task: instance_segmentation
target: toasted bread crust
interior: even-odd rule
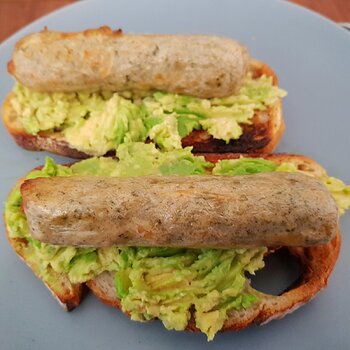
[[[79,305],[82,299],[85,287],[83,284],[72,284],[65,275],[61,274],[57,274],[56,282],[45,282],[43,281],[46,286],[59,303],[66,311],[70,311]],[[8,240],[11,245],[17,254],[31,269],[36,276],[42,280],[40,273],[40,268],[34,263],[36,262],[31,261],[27,252],[27,248],[28,242],[23,239],[17,239],[9,237],[9,229],[8,225],[5,219],[5,224]]]
[[[259,294],[260,301],[255,306],[247,310],[231,311],[228,318],[221,331],[236,331],[244,329],[253,324],[265,324],[272,320],[281,318],[295,310],[310,300],[321,290],[326,286],[330,275],[334,267],[338,257],[341,244],[340,232],[329,244],[306,248],[299,247],[287,248],[290,253],[298,258],[301,264],[303,272],[297,285],[278,296],[269,295],[262,293]],[[121,304],[116,295],[114,284],[114,274],[105,272],[93,280],[89,281],[87,285],[98,298],[104,303],[121,310]],[[196,332],[199,331],[195,324],[193,316],[188,325],[187,330]]]
[[[267,154],[271,153],[278,145],[285,130],[285,125],[282,112],[282,100],[280,99],[277,104],[269,108],[264,112],[258,112],[254,115],[251,125],[245,124],[242,125],[243,133],[239,139],[235,140],[231,140],[228,144],[223,140],[215,139],[204,130],[194,131],[182,140],[183,147],[189,146],[193,146],[193,153],[243,153],[250,154],[252,153]],[[255,79],[263,75],[272,76],[274,85],[278,85],[278,78],[274,71],[266,64],[260,61],[254,60],[250,60],[250,71]]]
[[[263,112],[257,112],[253,118],[251,125],[242,125],[243,129],[243,134],[238,140],[232,140],[227,144],[222,140],[215,139],[204,130],[198,131],[194,131],[182,140],[183,147],[189,146],[193,146],[193,152],[198,153],[204,152],[219,153],[231,152],[236,153],[252,153],[267,154],[273,151],[277,146],[285,130],[285,126],[282,114],[282,103],[280,99],[276,105]],[[2,108],[2,113],[5,126],[16,142],[19,146],[28,150],[37,151],[45,151],[77,159],[89,158],[90,155],[79,151],[69,145],[64,139],[63,135],[58,132],[42,132],[37,135],[31,135],[26,132],[21,125],[11,105],[11,92],[7,97]],[[277,76],[269,66],[259,61],[251,60],[250,65],[250,70],[255,78],[264,74],[273,77],[274,85],[278,84]],[[115,152],[109,152],[106,156],[115,155]]]
[[[26,150],[35,151],[47,151],[52,153],[77,159],[82,159],[89,158],[90,156],[71,147],[69,145],[64,139],[63,135],[57,132],[53,133],[41,132],[37,135],[32,135],[27,133],[22,126],[11,105],[12,92],[7,97],[2,107],[2,115],[5,126],[18,145]]]
[[[275,106],[271,107],[265,112],[259,112],[252,118],[252,124],[242,125],[243,133],[240,138],[236,140],[231,140],[228,144],[223,140],[215,139],[204,130],[195,130],[189,135],[182,140],[182,147],[193,146],[193,153],[224,153],[228,152],[237,154],[244,153],[248,154],[251,153],[267,154],[272,152],[277,146],[285,130],[285,125],[282,118],[281,101],[279,101]]]

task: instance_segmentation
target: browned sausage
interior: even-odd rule
[[[234,94],[241,86],[248,69],[249,57],[247,49],[239,43],[228,38],[202,35],[126,35],[115,33],[107,27],[78,33],[62,33],[46,31],[29,35],[22,39],[16,46],[12,60],[8,67],[11,74],[24,85],[36,91],[52,92],[57,91],[91,91],[102,90],[125,91],[142,91],[157,90],[183,94],[204,98],[228,96]]]
[[[208,175],[183,177],[171,176],[122,178],[100,177],[66,177],[40,178],[26,181],[21,187],[24,209],[32,236],[41,241],[54,244],[72,246],[89,246],[98,247],[114,245],[182,247],[203,248],[207,247],[224,248],[286,245],[293,246],[318,244],[327,242],[336,234],[338,227],[338,212],[335,202],[324,185],[313,178],[299,173],[275,173],[228,177]]]

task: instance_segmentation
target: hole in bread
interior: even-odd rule
[[[298,259],[290,254],[287,249],[281,249],[276,252],[269,255],[264,259],[265,263],[265,267],[261,270],[257,271],[255,276],[247,276],[250,278],[252,287],[264,293],[274,295],[279,295],[293,286],[299,279],[302,273],[301,265]]]

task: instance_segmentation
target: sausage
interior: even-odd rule
[[[26,181],[21,185],[22,203],[32,236],[40,241],[57,245],[86,247],[103,247],[112,245],[205,248],[219,248],[273,246],[306,246],[324,243],[332,239],[338,231],[338,213],[336,204],[326,187],[314,178],[298,173],[286,173],[276,172],[230,177],[208,175],[202,176],[160,176],[125,178],[99,177],[64,177],[40,178]]]
[[[116,91],[151,91],[156,90],[182,94],[204,98],[229,96],[238,91],[247,72],[249,60],[247,49],[236,41],[223,37],[200,35],[125,35],[120,32],[113,32],[108,26],[79,33],[65,33],[46,31],[25,36],[16,46],[12,60],[8,66],[8,70],[21,83],[32,90],[47,92],[67,92],[109,90]]]

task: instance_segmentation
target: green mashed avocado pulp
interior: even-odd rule
[[[14,87],[11,104],[27,133],[34,135],[42,131],[60,131],[68,143],[73,147],[90,155],[99,156],[103,155],[109,151],[117,149],[118,145],[129,142],[142,142],[149,138],[163,150],[172,150],[182,148],[181,139],[190,134],[193,130],[204,129],[215,138],[224,140],[228,143],[231,139],[238,139],[242,133],[241,124],[250,124],[255,111],[263,111],[276,103],[278,99],[285,96],[286,92],[273,85],[272,77],[262,76],[257,79],[248,74],[242,87],[237,95],[224,98],[203,99],[169,93],[157,92],[143,96],[134,96],[129,93],[100,92],[92,93],[81,92],[75,93],[45,93],[33,92],[19,84]]]
[[[79,283],[87,281],[105,271],[115,272],[115,284],[117,296],[121,299],[122,309],[129,313],[132,319],[141,321],[159,318],[167,329],[183,330],[187,325],[193,310],[195,325],[211,340],[222,327],[230,311],[250,308],[260,301],[258,293],[250,287],[245,276],[247,272],[251,274],[264,266],[263,258],[266,248],[221,250],[217,249],[191,249],[132,247],[85,248],[63,247],[42,243],[33,239],[28,230],[26,218],[21,209],[21,194],[18,186],[13,189],[8,198],[4,209],[10,237],[20,239],[17,244],[21,244],[26,260],[40,277],[55,290],[60,288],[58,281],[60,276],[68,276],[70,283]],[[184,175],[203,174],[212,170],[213,174],[231,176],[276,171],[298,171],[296,165],[291,162],[277,166],[274,162],[261,159],[243,158],[235,160],[223,160],[214,165],[205,161],[203,157],[196,157],[191,154],[191,148],[162,153],[153,144],[133,143],[119,146],[118,151],[119,161],[108,158],[93,158],[76,163],[69,167],[56,164],[48,157],[42,170],[33,170],[26,178],[57,176],[93,175],[100,176]],[[325,183],[336,200],[341,213],[350,207],[350,187],[335,178],[325,177],[320,179]]]

